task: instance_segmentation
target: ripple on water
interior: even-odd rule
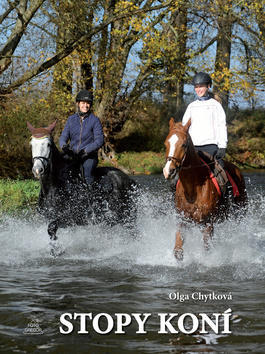
[[[62,256],[55,259],[49,255],[49,240],[47,234],[47,225],[42,218],[34,215],[26,218],[3,217],[0,224],[0,236],[1,240],[0,257],[1,270],[0,283],[0,293],[1,311],[0,317],[1,351],[17,352],[64,352],[65,348],[70,352],[84,352],[88,350],[99,353],[104,351],[154,353],[187,351],[192,352],[222,350],[233,352],[242,350],[255,352],[256,347],[255,343],[259,343],[259,350],[263,349],[262,332],[264,336],[265,220],[265,195],[261,189],[248,185],[251,190],[249,208],[246,216],[241,221],[230,219],[216,226],[212,249],[206,253],[203,247],[201,231],[196,225],[186,230],[184,248],[185,256],[183,262],[177,262],[173,256],[172,252],[178,218],[175,214],[170,196],[161,181],[152,185],[142,193],[139,203],[137,223],[134,232],[129,234],[127,229],[121,226],[111,228],[101,225],[91,225],[58,230],[59,241],[65,252]],[[61,336],[58,332],[58,319],[63,312],[135,312],[176,312],[223,311],[230,307],[233,309],[233,336],[212,335],[175,335],[161,336],[157,335],[157,322],[151,321],[149,334],[142,337],[129,332],[125,337],[109,336]],[[167,294],[178,291],[185,294],[190,294],[194,291],[227,293],[232,292],[233,302],[171,302]],[[45,335],[39,336],[25,337],[23,331],[32,319],[39,320]]]

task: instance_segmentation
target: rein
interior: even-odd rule
[[[166,158],[166,162],[171,161],[175,161],[179,163],[180,163],[179,169],[183,169],[198,168],[203,166],[203,164],[197,165],[182,166],[183,161],[186,156],[186,154],[185,154],[183,159],[182,160],[178,159],[173,156],[169,156]],[[215,161],[207,163],[207,165],[210,165],[215,164]]]
[[[170,156],[170,155],[166,158],[166,162],[171,161],[176,165],[176,163],[179,163],[179,170],[182,169],[184,169],[199,168],[203,166],[203,164],[197,165],[182,166],[187,154],[188,146],[188,144],[187,144],[185,149],[185,153],[182,159],[179,159],[173,156]],[[214,161],[212,162],[207,163],[208,166],[216,163]],[[174,129],[174,130],[176,133],[181,132],[183,132],[177,129]],[[200,156],[199,157],[201,160]]]

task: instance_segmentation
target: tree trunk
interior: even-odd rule
[[[57,30],[56,45],[56,53],[64,49],[65,45],[71,41],[73,34],[73,22],[72,18],[73,8],[70,4],[66,3],[64,0],[60,0],[56,3],[55,8],[58,14]],[[53,93],[55,93],[57,98],[62,94],[72,94],[72,88],[73,70],[72,61],[70,56],[67,57],[55,65],[53,73]]]
[[[215,82],[214,89],[221,97],[222,103],[225,110],[227,110],[229,102],[230,80],[230,69],[232,34],[233,23],[232,12],[232,0],[228,0],[224,3],[220,2],[219,13],[217,19],[218,32],[217,39],[217,47],[215,61]],[[229,9],[224,10],[223,5],[229,6]]]
[[[167,59],[168,63],[166,68],[167,72],[167,76],[171,78],[168,82],[166,89],[166,98],[168,103],[170,116],[176,116],[177,120],[181,120],[184,112],[184,100],[183,102],[185,76],[187,61],[188,60],[186,55],[187,49],[187,7],[185,4],[181,3],[177,11],[173,12],[171,16],[170,23],[168,31],[168,40],[172,43],[174,48],[176,48],[175,52]]]
[[[109,146],[108,149],[113,151],[113,147],[114,135],[121,130],[125,122],[124,109],[123,105],[120,105],[117,98],[120,90],[129,53],[132,46],[136,41],[136,37],[132,37],[128,35],[130,27],[128,19],[120,19],[112,23],[110,32],[107,37],[105,30],[103,31],[101,39],[98,67],[97,84],[97,89],[98,103],[96,113],[99,117],[104,127],[105,138],[106,142]],[[105,8],[105,15],[112,16],[115,10],[116,2],[115,0],[108,2],[108,7]]]
[[[91,42],[91,38],[90,38],[81,43],[77,50],[78,56],[78,63],[80,76],[76,83],[77,91],[81,89],[86,89],[93,92],[93,81],[92,58],[93,54],[92,53]],[[83,4],[83,9],[80,14],[77,23],[78,23],[77,27],[78,27],[80,31],[84,32],[88,30],[91,31],[93,22],[94,11],[93,7],[88,7],[87,11],[85,11],[86,7],[86,3]],[[77,4],[80,6],[80,3]]]

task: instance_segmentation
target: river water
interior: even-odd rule
[[[101,225],[60,229],[58,235],[65,252],[61,257],[55,258],[50,257],[46,223],[37,215],[26,215],[22,218],[4,217],[0,224],[1,253],[0,296],[0,351],[4,353],[188,353],[216,352],[233,353],[265,353],[265,172],[244,174],[250,201],[246,217],[240,221],[229,219],[215,228],[214,247],[206,254],[203,248],[201,232],[198,227],[193,226],[186,232],[183,262],[178,263],[172,255],[177,222],[168,185],[161,176],[143,176],[135,177],[142,189],[138,210],[136,238],[131,235],[121,226],[111,228]],[[191,320],[195,315],[201,325],[200,313],[206,314],[213,319],[214,313],[222,314],[230,308],[232,312],[229,321],[230,333],[225,333],[221,314],[218,335],[210,327],[207,333],[201,333],[200,324],[196,332]],[[132,323],[124,328],[124,334],[117,333],[117,314],[149,314],[144,327],[145,333],[135,333],[139,330],[136,320],[132,315]],[[178,315],[170,322],[176,333],[159,333],[161,316],[173,313]],[[186,317],[185,333],[178,328],[178,316],[189,313]],[[74,313],[87,315],[85,326],[80,334],[80,315],[70,321]],[[90,319],[90,313],[92,319],[100,317],[98,322]],[[62,316],[69,322],[62,323]]]

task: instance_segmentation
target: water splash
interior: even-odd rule
[[[96,266],[101,266],[123,268],[148,267],[153,271],[157,267],[166,267],[170,269],[177,269],[180,278],[186,277],[190,272],[201,275],[207,276],[210,268],[211,274],[220,279],[264,279],[265,252],[265,197],[261,194],[253,194],[246,217],[240,221],[231,219],[216,226],[212,250],[206,253],[203,246],[201,230],[198,226],[192,226],[186,231],[184,249],[184,262],[177,262],[173,255],[173,248],[178,218],[175,213],[173,204],[169,193],[147,189],[143,191],[139,201],[137,222],[134,231],[120,225],[111,228],[104,225],[91,225],[58,230],[59,243],[65,252],[62,256],[63,261],[81,261],[90,262]],[[28,219],[5,217],[0,224],[1,247],[0,254],[0,263],[11,266],[17,266],[31,262],[38,262],[50,259],[49,239],[47,233],[47,225],[43,219],[35,215]]]

